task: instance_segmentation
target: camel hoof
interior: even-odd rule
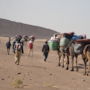
[[[68,68],[67,66],[66,70],[70,69]]]
[[[78,72],[79,71],[77,67],[76,71]]]
[[[86,73],[82,74],[85,76],[86,76]]]
[[[74,71],[74,69],[71,69],[71,71]]]
[[[58,64],[58,66],[61,66],[61,64]]]
[[[62,65],[62,68],[64,68],[64,65]]]
[[[89,76],[88,72],[87,75],[88,76]]]

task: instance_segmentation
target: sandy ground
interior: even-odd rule
[[[22,56],[21,58],[21,62],[19,66],[15,65],[14,60],[14,54],[12,52],[12,48],[10,54],[11,55],[7,55],[6,49],[5,47],[5,43],[7,39],[5,38],[0,38],[0,90],[90,90],[90,76],[85,76],[83,75],[84,69],[83,61],[80,58],[79,61],[79,72],[73,71],[75,72],[71,72],[69,69],[68,71],[61,67],[58,67],[58,57],[56,52],[54,51],[50,51],[49,56],[47,62],[44,62],[43,60],[43,56],[41,50],[42,46],[44,42],[44,40],[36,40],[34,44],[34,51],[33,56],[28,56],[28,49],[26,44],[24,48],[25,52]],[[22,85],[17,84],[17,81],[22,81],[23,83],[24,84],[20,84]]]

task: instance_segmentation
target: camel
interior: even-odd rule
[[[75,45],[74,47],[75,43],[72,43],[69,49],[70,51],[69,50],[70,54],[70,55],[72,59],[72,70],[70,71],[74,71],[74,58],[76,58],[76,69],[78,72],[78,68],[77,64],[78,60],[77,59],[80,54],[82,57],[83,62],[84,60],[85,72],[84,70],[84,75],[88,75],[90,68],[90,43],[89,45],[90,41],[89,43],[90,40],[88,39],[81,39],[83,40],[78,40],[78,42],[82,42],[81,45],[80,47],[79,45],[80,52],[78,52],[76,53],[74,49]],[[87,69],[87,62],[89,62],[88,68],[88,72]],[[87,41],[87,42],[86,43],[86,41]],[[83,42],[84,42],[84,43],[83,44]]]
[[[84,49],[83,52],[83,53],[82,57],[84,62],[85,68],[85,70],[84,75],[88,75],[90,70],[90,44],[87,44]],[[87,62],[89,62],[88,68],[88,72],[87,69]]]
[[[69,68],[69,54],[70,56],[69,50],[69,46],[71,45],[69,45],[72,41],[69,39],[65,37],[64,38],[64,34],[60,39],[60,44],[59,51],[58,56],[59,54],[59,61],[58,66],[61,66],[60,60],[61,62],[61,57],[63,57],[62,62],[62,64],[63,62],[62,67],[64,67],[64,60],[66,56],[67,58],[66,64],[67,64],[66,70],[70,69]]]
[[[60,67],[60,60],[62,55],[63,57],[63,68],[64,66],[64,58],[67,57],[67,62],[66,63],[67,65],[66,70],[70,69],[69,68],[69,61],[71,56],[72,63],[72,67],[71,71],[74,71],[74,58],[76,58],[76,69],[78,72],[77,59],[80,54],[82,54],[82,52],[84,45],[80,45],[79,48],[82,48],[78,51],[80,52],[75,52],[74,47],[75,49],[75,42],[74,44],[75,39],[69,39],[66,37],[65,37],[64,33],[62,37],[61,36],[60,47],[60,54],[58,54],[59,56],[59,64],[58,64]],[[82,36],[78,37],[74,37],[78,39],[81,38],[79,39],[84,39],[84,37]],[[71,37],[69,38],[72,38],[73,33],[71,33]],[[66,46],[65,44],[66,42]],[[70,36],[70,35],[69,34],[69,36]],[[79,44],[78,43],[78,45],[79,45]]]
[[[81,57],[83,52],[84,46],[85,45],[78,44],[74,44],[76,43],[72,42],[69,48],[69,51],[72,63],[71,61],[72,65],[72,67],[71,71],[74,71],[74,57],[76,60],[76,71],[78,71],[78,64],[77,66],[78,62],[78,56],[81,55]],[[74,50],[77,49],[74,47],[78,47],[77,50],[79,51]]]
[[[61,59],[62,56],[62,66],[64,69],[64,60],[66,56],[67,58],[67,62],[66,63],[67,65],[66,70],[70,69],[69,68],[69,55],[68,48],[65,52],[64,50],[64,47],[60,47],[61,50],[58,51],[59,61],[58,66],[61,66],[61,61],[60,63]]]

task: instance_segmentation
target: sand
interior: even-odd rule
[[[84,71],[84,67],[83,62],[80,57],[78,60],[79,71],[77,73],[76,71],[72,72],[70,71],[71,67],[71,63],[70,65],[70,69],[68,70],[64,69],[66,68],[58,67],[58,59],[57,52],[55,51],[50,51],[49,56],[46,63],[45,61],[44,63],[43,56],[43,55],[41,51],[44,40],[36,40],[34,44],[34,49],[33,56],[28,56],[28,51],[27,44],[25,44],[24,51],[25,49],[25,53],[21,56],[21,60],[20,65],[17,66],[14,62],[14,55],[11,48],[11,50],[10,55],[7,55],[5,44],[7,38],[5,38],[1,37],[0,40],[1,41],[0,44],[0,90],[90,90],[90,76],[85,76],[83,75]],[[20,82],[22,83],[17,83]]]

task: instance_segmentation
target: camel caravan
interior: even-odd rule
[[[55,34],[48,40],[48,44],[50,48],[50,50],[54,50],[57,51],[59,60],[58,66],[60,66],[65,67],[65,58],[67,58],[66,60],[66,70],[70,69],[69,68],[70,59],[71,61],[72,67],[70,68],[72,68],[71,71],[74,71],[74,66],[75,68],[74,64],[74,60],[77,60],[75,61],[76,63],[76,71],[78,71],[78,57],[80,54],[84,63],[84,69],[85,67],[84,75],[88,75],[90,67],[90,39],[88,39],[87,40],[86,35],[77,35],[73,32],[69,32],[71,33],[65,33]],[[87,62],[89,62],[89,67],[87,64]],[[88,70],[87,71],[87,66],[88,66]],[[61,62],[62,59],[62,64]]]
[[[55,34],[49,39],[45,42],[45,46],[44,44],[42,50],[44,56],[45,56],[44,60],[45,62],[48,56],[49,50],[57,51],[58,57],[58,66],[62,66],[64,68],[65,66],[67,71],[68,70],[70,66],[70,61],[71,63],[71,71],[74,71],[75,68],[77,72],[78,70],[78,57],[80,54],[84,63],[84,69],[85,67],[84,75],[88,75],[89,71],[90,71],[90,39],[88,39],[87,40],[86,35],[77,35],[73,32],[69,32],[71,33],[59,33]],[[13,52],[15,55],[15,64],[18,65],[20,64],[20,59],[22,54],[24,54],[24,50],[23,47],[25,42],[28,42],[29,53],[27,54],[30,55],[32,51],[32,57],[33,55],[33,43],[35,39],[36,38],[32,35],[33,36],[26,36],[16,35],[15,37],[11,39],[9,37],[9,41],[6,44],[7,48],[7,52],[9,56],[11,44],[10,40],[11,42],[12,40],[12,46]],[[86,64],[88,64],[89,62],[89,65]],[[74,63],[75,61],[75,65]],[[88,66],[88,70],[87,68]]]

